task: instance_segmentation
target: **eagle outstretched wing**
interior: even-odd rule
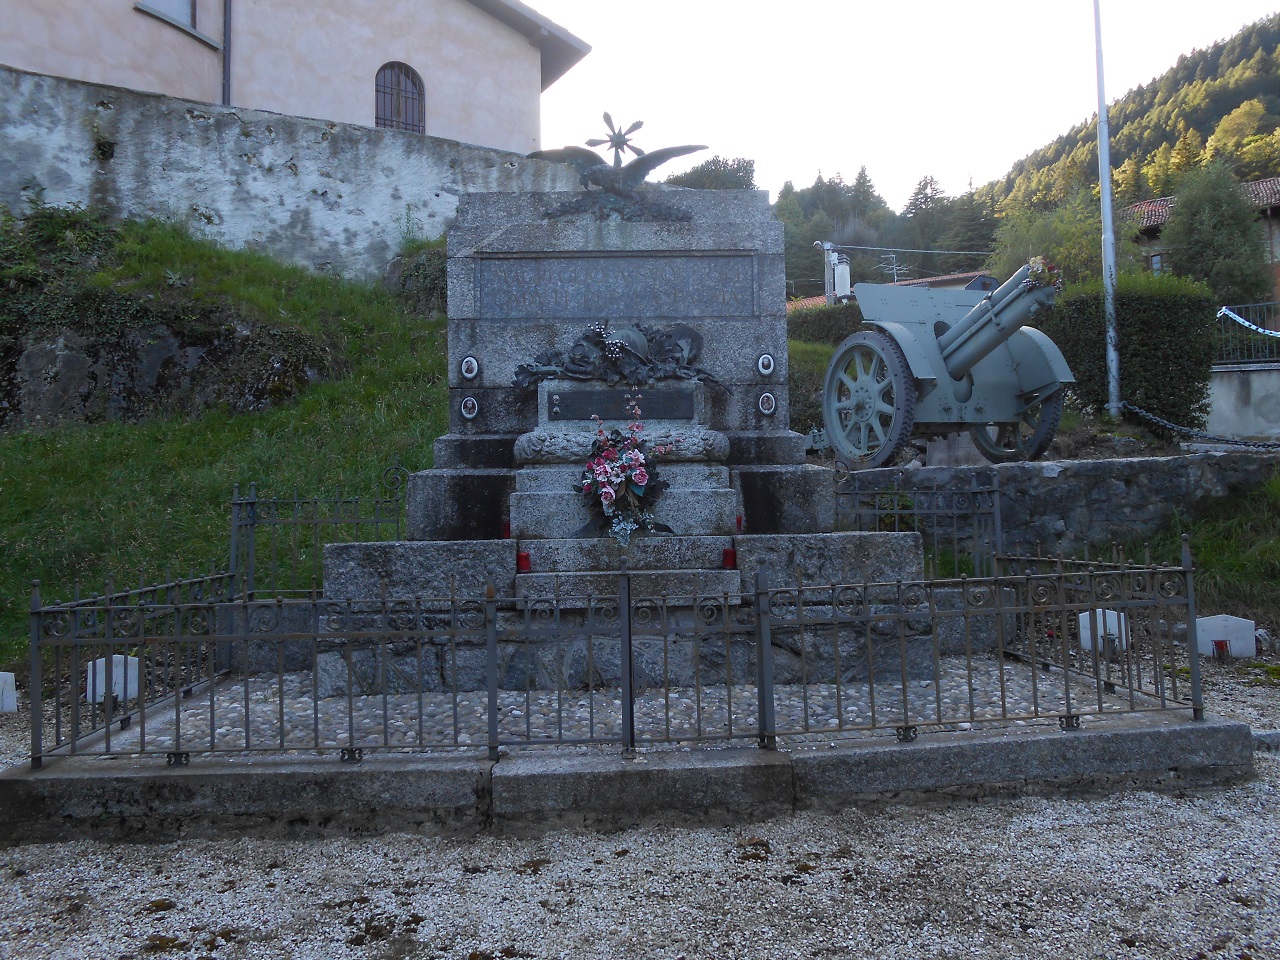
[[[630,161],[623,169],[622,182],[625,188],[634,189],[644,182],[649,173],[668,161],[676,157],[706,149],[705,145],[688,145],[664,148],[651,151]]]

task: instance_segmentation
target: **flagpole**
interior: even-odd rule
[[[1094,0],[1095,30],[1097,64],[1098,114],[1098,146],[1101,201],[1104,308],[1106,331],[1106,361],[1108,376],[1108,414],[1117,419],[1121,412],[1120,389],[1120,372],[1116,310],[1116,265],[1113,220],[1108,110],[1105,96],[1102,39],[1099,0]]]

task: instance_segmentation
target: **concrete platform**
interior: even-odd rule
[[[612,748],[522,750],[492,763],[473,754],[368,755],[360,764],[342,764],[336,756],[194,759],[188,768],[169,768],[162,759],[54,759],[41,771],[12,770],[0,777],[0,845],[86,837],[168,840],[180,835],[301,835],[406,831],[435,833],[530,832],[561,824],[610,829],[644,821],[721,822],[774,817],[809,808],[831,809],[890,801],[1055,792],[1083,793],[1126,788],[1173,789],[1233,782],[1252,776],[1253,739],[1247,724],[1215,719],[1195,723],[1181,714],[1150,712],[1067,733],[1050,726],[1000,728],[969,732],[924,733],[915,743],[901,744],[890,738],[793,743],[775,752],[746,746],[717,749],[648,749],[629,759]]]

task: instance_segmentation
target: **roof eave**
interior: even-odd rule
[[[476,7],[525,36],[541,52],[541,90],[545,90],[592,51],[590,45],[518,0],[467,0]]]

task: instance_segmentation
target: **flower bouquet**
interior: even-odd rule
[[[630,409],[633,418],[626,430],[616,429],[606,432],[598,415],[592,418],[597,427],[596,436],[581,476],[579,488],[592,508],[593,518],[574,535],[581,536],[596,532],[613,536],[624,546],[629,545],[631,536],[638,530],[650,533],[673,533],[670,527],[655,520],[651,511],[655,503],[668,484],[659,478],[655,460],[667,450],[659,446],[649,453],[641,436],[643,429],[637,405]]]
[[[1023,284],[1027,289],[1032,289],[1051,286],[1059,290],[1062,286],[1062,281],[1054,265],[1048,262],[1042,257],[1033,257],[1029,262],[1030,271]]]

